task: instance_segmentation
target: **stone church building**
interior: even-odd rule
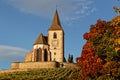
[[[48,30],[48,36],[45,36],[41,33],[38,37],[33,45],[33,49],[28,53],[27,53],[25,57],[25,61],[23,62],[13,62],[11,65],[11,69],[29,69],[44,68],[51,68],[62,67],[66,68],[69,67],[73,67],[77,66],[73,63],[67,63],[65,58],[64,55],[64,31],[60,23],[59,16],[57,10],[56,11],[54,15],[52,23]]]
[[[60,22],[57,10],[56,11],[54,15],[54,17],[52,23],[52,24],[48,30],[48,36],[45,36],[41,33],[33,45],[33,47],[32,51],[29,52],[25,57],[25,61],[28,62],[32,62],[47,61],[54,61],[61,62],[65,62],[64,53],[64,30],[63,30],[61,25]]]

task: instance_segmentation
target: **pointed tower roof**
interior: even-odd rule
[[[47,44],[46,40],[42,33],[41,33],[35,42],[34,45],[39,44]]]
[[[57,10],[56,11],[54,15],[54,17],[52,23],[52,24],[48,30],[63,30],[61,26],[59,16]]]

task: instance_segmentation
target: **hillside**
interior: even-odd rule
[[[22,71],[13,72],[5,73],[1,73],[0,76],[0,80],[73,80],[73,79],[77,80],[77,76],[79,72],[80,74],[80,70],[75,68],[72,69],[68,68],[55,68],[53,69],[38,69],[34,70]]]

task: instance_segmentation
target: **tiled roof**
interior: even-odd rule
[[[46,38],[44,37],[42,33],[41,33],[35,42],[34,45],[39,44],[47,44]]]
[[[49,29],[50,30],[63,30],[61,26],[58,14],[57,9],[54,15],[54,17],[52,23],[52,24]]]

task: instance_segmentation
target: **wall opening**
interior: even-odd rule
[[[38,50],[37,48],[36,55],[36,59],[37,63],[39,61],[41,61],[42,57],[41,53],[42,55],[42,51],[40,47]]]
[[[57,39],[57,34],[58,33],[54,32],[53,37],[55,39]]]
[[[44,51],[44,61],[48,61],[48,54],[46,48]]]

